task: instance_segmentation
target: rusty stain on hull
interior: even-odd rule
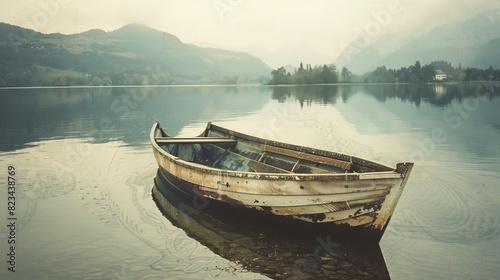
[[[414,163],[400,163],[394,168],[363,159],[343,154],[267,140],[229,130],[209,123],[199,138],[209,137],[207,141],[196,142],[197,137],[176,141],[162,130],[157,122],[152,128],[150,135],[153,152],[162,174],[176,186],[184,191],[198,196],[236,206],[249,208],[279,216],[285,216],[312,223],[325,223],[342,224],[352,227],[361,227],[383,232],[398,202]]]

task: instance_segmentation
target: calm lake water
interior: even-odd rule
[[[499,84],[478,84],[464,85],[378,85],[287,87],[169,87],[14,89],[0,89],[0,181],[2,186],[0,195],[0,279],[212,279],[265,279],[269,278],[302,279],[496,279],[500,271],[500,90]],[[241,132],[286,142],[352,154],[394,166],[399,161],[414,161],[416,165],[393,217],[379,246],[359,246],[335,242],[335,232],[318,236],[298,235],[268,224],[250,226],[230,213],[221,215],[205,212],[201,206],[188,213],[182,207],[190,204],[189,200],[151,198],[157,167],[148,142],[149,129],[158,120],[170,134],[188,136],[198,135],[209,121]],[[10,216],[8,210],[8,165],[15,168],[15,214]],[[10,247],[15,238],[15,273],[9,271]],[[16,230],[13,237],[8,227],[10,217],[15,217]]]

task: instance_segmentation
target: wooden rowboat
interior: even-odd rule
[[[399,163],[394,168],[349,155],[268,140],[240,133],[209,123],[203,133],[197,137],[189,138],[170,137],[162,128],[159,123],[155,123],[151,129],[150,138],[154,155],[159,166],[159,174],[172,185],[181,190],[198,197],[236,207],[248,208],[282,217],[286,217],[315,224],[338,225],[342,228],[354,229],[359,232],[368,233],[373,241],[379,241],[395,209],[413,166],[411,162]]]

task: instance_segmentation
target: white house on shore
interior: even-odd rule
[[[435,69],[435,71],[434,80],[441,81],[449,77],[448,76],[446,73],[439,69]]]

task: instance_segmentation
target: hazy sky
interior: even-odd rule
[[[111,31],[131,22],[141,23],[172,34],[180,38],[182,42],[248,52],[259,57],[272,67],[290,64],[297,65],[301,62],[315,64],[333,63],[341,52],[341,47],[353,39],[361,32],[375,38],[390,32],[401,32],[404,36],[426,31],[435,26],[472,16],[482,11],[500,8],[500,0],[482,0],[478,1],[462,0],[282,0],[144,0],[140,1],[124,0],[22,0],[14,1],[0,0],[0,21],[31,28],[44,33],[60,32],[66,34],[78,33],[95,28]]]

